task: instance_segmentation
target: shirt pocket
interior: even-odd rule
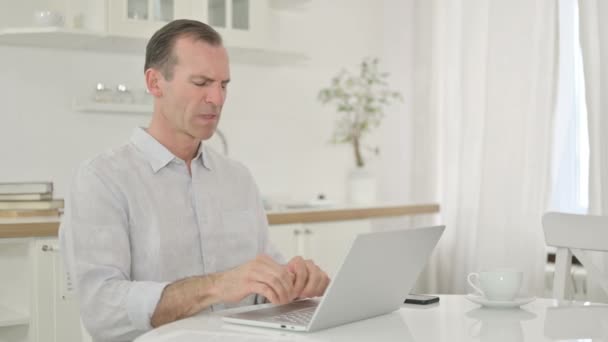
[[[231,210],[229,211],[222,211],[221,215],[222,225],[217,237],[220,241],[215,245],[222,249],[217,254],[223,256],[220,261],[219,270],[232,268],[242,264],[255,258],[258,251],[258,245],[259,239],[257,225],[253,210]]]

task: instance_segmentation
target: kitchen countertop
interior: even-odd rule
[[[270,224],[310,223],[317,222],[343,221],[350,220],[414,215],[425,214],[439,213],[439,204],[433,204],[391,205],[387,204],[386,205],[370,206],[340,206],[322,207],[311,209],[272,211],[268,212],[268,220]]]
[[[298,223],[306,223],[340,221],[365,219],[376,218],[419,215],[439,213],[440,208],[438,204],[415,204],[407,205],[385,204],[387,205],[365,206],[346,206],[314,207],[304,209],[271,211],[267,213],[268,220],[271,225]],[[34,217],[30,218],[0,218],[0,238],[11,238],[42,237],[57,236],[60,220],[58,217]]]

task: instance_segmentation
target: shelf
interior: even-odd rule
[[[30,28],[27,27],[23,28],[11,28],[0,30],[0,44],[16,46],[23,46],[49,48],[57,48],[75,50],[100,51],[133,54],[144,52],[146,41],[142,39],[127,37],[112,36],[97,32],[92,31],[68,29],[57,27],[36,27]]]
[[[9,28],[0,30],[0,45],[20,46],[63,49],[128,54],[144,55],[147,39],[145,38],[111,35],[101,32],[82,30],[67,29],[59,27],[27,27],[25,28]],[[232,61],[245,64],[264,64],[268,65],[301,63],[309,59],[303,54],[295,52],[257,48],[247,48],[227,46],[228,52]]]
[[[24,314],[19,313],[1,306],[0,307],[0,327],[5,327],[21,325],[25,325],[29,324],[29,316]]]
[[[73,108],[75,111],[84,112],[107,113],[130,113],[147,115],[151,115],[153,110],[152,105],[142,104],[130,104],[108,103],[101,103],[81,101],[76,100],[73,104]]]

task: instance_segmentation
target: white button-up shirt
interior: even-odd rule
[[[151,328],[150,319],[166,285],[179,279],[227,270],[255,258],[256,254],[267,253],[280,262],[285,262],[268,241],[267,219],[257,187],[249,171],[241,164],[225,157],[202,144],[191,164],[191,176],[184,161],[176,157],[142,128],[137,128],[128,144],[102,154],[83,163],[77,171],[66,202],[66,208],[60,229],[61,249],[69,271],[75,279],[81,307],[81,319],[96,341],[120,341],[131,340]],[[253,304],[257,298],[250,295],[238,305]],[[223,309],[225,304],[213,305],[210,310]]]

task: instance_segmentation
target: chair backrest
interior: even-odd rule
[[[595,216],[549,212],[544,215],[542,221],[546,243],[549,246],[556,247],[555,272],[553,287],[553,297],[557,299],[565,299],[568,291],[568,276],[571,268],[572,254],[583,264],[589,278],[598,283],[608,295],[608,278],[593,263],[586,251],[595,251],[608,252],[608,216]]]

